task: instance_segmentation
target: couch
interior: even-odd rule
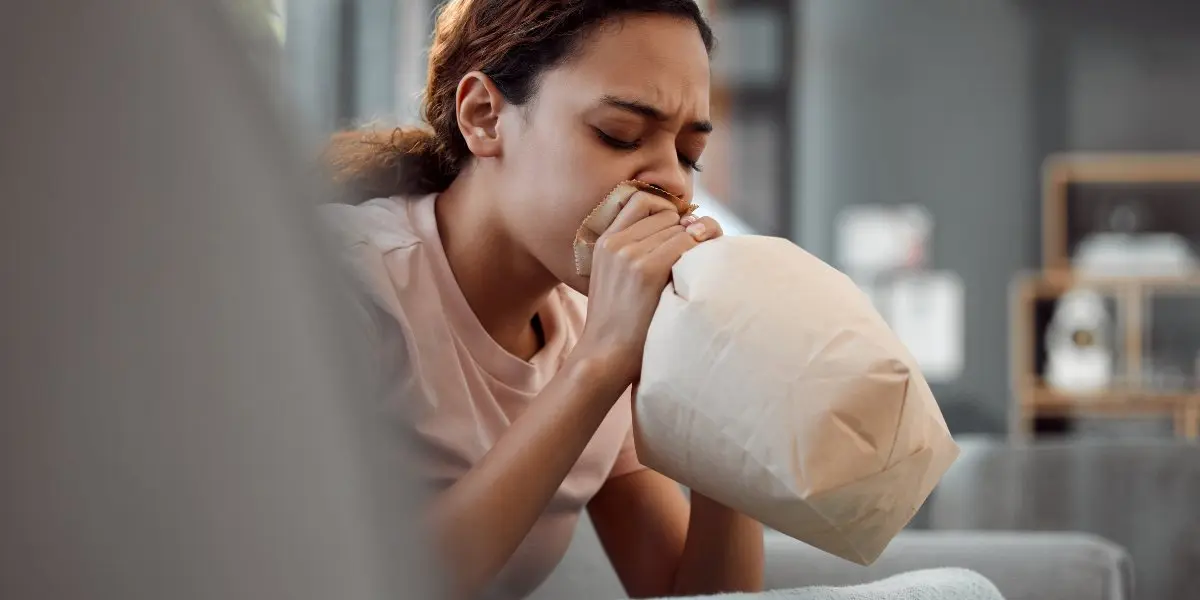
[[[929,513],[929,524],[935,530],[1084,532],[1108,539],[1128,550],[1132,563],[1127,579],[1137,583],[1134,598],[1141,600],[1189,600],[1200,598],[1200,445],[1167,439],[1082,439],[1013,443],[981,437],[959,438],[962,455],[940,483]]]
[[[874,581],[906,571],[943,567],[969,568],[992,581],[1007,600],[1129,600],[1129,558],[1123,549],[1094,535],[1070,533],[1037,533],[906,531],[897,537],[877,562],[867,568],[849,563],[774,532],[766,533],[766,586],[774,590],[813,586],[849,586]],[[583,600],[613,600],[626,597],[589,523],[582,522],[569,552],[551,578],[531,597],[536,600],[574,599]]]
[[[1016,531],[1012,529],[1040,529],[1033,522],[988,520],[973,518],[972,505],[1000,507],[1003,502],[987,503],[989,497],[1008,488],[1010,481],[993,467],[998,459],[990,460],[985,456],[1004,457],[1006,445],[983,440],[961,439],[965,454],[953,467],[925,507],[932,530],[911,529],[901,533],[873,566],[862,567],[827,554],[775,532],[766,533],[766,586],[773,590],[815,586],[847,586],[863,584],[908,571],[945,567],[960,567],[972,570],[992,581],[1007,600],[1133,600],[1133,566],[1128,551],[1094,532],[1056,531]],[[546,583],[532,596],[536,600],[567,598],[582,600],[610,600],[626,597],[587,519],[581,523],[568,554]]]

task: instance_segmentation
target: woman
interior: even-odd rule
[[[696,493],[689,503],[676,483],[638,464],[631,436],[630,387],[636,382],[647,328],[672,266],[684,252],[722,233],[715,220],[679,216],[671,202],[650,194],[635,194],[600,241],[589,279],[576,275],[571,247],[577,228],[604,195],[622,180],[640,179],[687,199],[709,131],[709,60],[713,36],[693,0],[461,0],[449,2],[439,16],[431,52],[424,111],[430,130],[399,130],[383,134],[346,133],[335,138],[331,155],[339,176],[368,202],[328,207],[328,214],[347,237],[347,252],[376,302],[376,339],[407,353],[413,377],[399,377],[395,353],[382,361],[390,396],[413,409],[427,461],[423,466],[437,489],[430,518],[460,596],[523,597],[532,591],[558,563],[585,507],[622,583],[634,597],[758,590],[762,579],[762,530],[756,522]]]

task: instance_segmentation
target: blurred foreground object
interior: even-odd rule
[[[9,206],[0,226],[5,251],[0,261],[5,303],[0,325],[0,599],[223,600],[429,598],[429,572],[415,539],[415,505],[399,458],[403,427],[388,430],[370,402],[364,345],[346,334],[353,330],[352,303],[331,293],[342,288],[309,223],[308,183],[293,162],[283,127],[218,2],[132,0],[92,3],[47,0],[10,7],[0,21],[0,68],[6,83],[0,106],[0,194]]]

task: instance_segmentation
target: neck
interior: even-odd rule
[[[558,281],[543,266],[508,233],[496,209],[504,199],[480,180],[479,174],[467,169],[437,199],[435,206],[438,229],[447,258],[458,285],[472,310],[490,336],[513,355],[528,359],[537,351],[539,344],[531,322]]]

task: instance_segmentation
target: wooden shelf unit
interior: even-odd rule
[[[1101,153],[1097,154],[1067,154],[1052,156],[1044,163],[1042,199],[1042,252],[1044,268],[1050,270],[1069,270],[1071,266],[1068,238],[1068,210],[1069,187],[1076,184],[1200,184],[1200,153],[1148,153],[1114,154]]]
[[[1086,277],[1072,270],[1071,244],[1072,218],[1070,212],[1072,186],[1139,185],[1200,186],[1200,153],[1101,153],[1057,155],[1047,159],[1043,170],[1042,271],[1018,276],[1013,283],[1010,300],[1012,336],[1010,343],[1011,383],[1014,395],[1012,435],[1022,437],[1031,435],[1036,418],[1083,416],[1107,417],[1168,416],[1173,419],[1177,436],[1191,440],[1200,440],[1200,388],[1181,391],[1158,391],[1146,385],[1143,368],[1149,300],[1158,294],[1195,293],[1200,299],[1200,272],[1179,277]],[[1073,394],[1055,390],[1046,384],[1039,375],[1038,350],[1043,334],[1036,319],[1039,302],[1056,299],[1072,289],[1090,289],[1114,300],[1117,308],[1113,353],[1121,355],[1111,388],[1099,393]]]
[[[1118,417],[1163,415],[1173,417],[1176,435],[1191,440],[1200,440],[1200,388],[1189,391],[1159,391],[1145,386],[1142,369],[1143,344],[1145,339],[1145,299],[1159,292],[1194,291],[1200,298],[1200,274],[1191,277],[1121,278],[1086,278],[1061,270],[1026,274],[1016,279],[1011,300],[1011,321],[1014,335],[1010,343],[1013,392],[1016,397],[1011,431],[1017,438],[1032,435],[1035,418],[1049,416],[1085,416]],[[1038,373],[1036,349],[1041,334],[1037,326],[1035,310],[1039,301],[1055,299],[1072,289],[1089,289],[1113,298],[1118,306],[1116,339],[1121,341],[1120,375],[1109,389],[1094,393],[1064,393],[1047,386]]]

